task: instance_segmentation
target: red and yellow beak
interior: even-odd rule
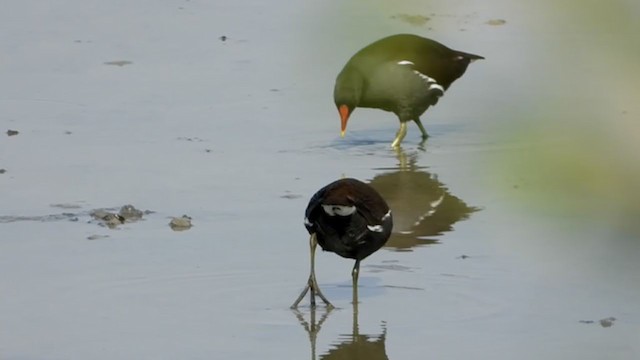
[[[346,128],[348,119],[350,115],[350,111],[347,105],[340,105],[338,109],[340,114],[341,122],[341,137],[345,137]]]

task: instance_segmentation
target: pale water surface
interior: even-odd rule
[[[561,145],[574,135],[560,126],[579,120],[582,128],[615,130],[638,119],[636,72],[626,72],[625,63],[638,64],[637,32],[625,24],[640,15],[637,4],[621,1],[603,11],[596,2],[536,3],[452,1],[306,1],[67,1],[59,2],[25,1],[6,3],[0,17],[0,78],[0,183],[0,358],[10,360],[79,359],[472,359],[640,359],[640,244],[637,227],[621,225],[610,219],[637,218],[634,206],[620,210],[616,202],[557,210],[554,196],[537,195],[533,175],[557,179],[530,166],[521,174],[518,167],[539,148]],[[369,41],[403,31],[435,38],[457,49],[484,55],[487,60],[475,62],[422,121],[432,136],[421,148],[417,128],[411,126],[402,152],[388,149],[398,124],[392,113],[359,109],[352,115],[346,139],[339,139],[339,119],[331,98],[334,77],[350,55]],[[308,238],[301,221],[308,198],[321,186],[344,175],[369,181],[387,198],[394,212],[396,232],[386,247],[363,261],[357,314],[351,306],[350,272],[353,262],[330,254],[317,254],[319,284],[338,309],[288,309],[308,275]],[[126,203],[150,212],[141,220],[111,229],[101,226],[88,215],[95,208],[118,208]],[[168,225],[171,217],[185,214],[193,218],[193,228],[176,233]],[[543,124],[527,133],[544,134],[533,139],[509,134]],[[596,187],[580,196],[593,200]],[[629,187],[620,194],[635,194]]]

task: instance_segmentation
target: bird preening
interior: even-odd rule
[[[345,178],[330,183],[315,193],[310,200],[305,212],[304,224],[310,235],[310,273],[306,286],[291,308],[295,308],[310,290],[311,296],[311,306],[315,307],[315,297],[318,296],[329,307],[333,307],[330,302],[322,293],[315,278],[315,251],[318,243],[324,251],[333,252],[345,258],[355,259],[355,263],[352,272],[352,281],[354,296],[354,302],[357,297],[357,291],[360,262],[383,246],[391,235],[393,223],[391,211],[383,198],[369,185],[353,178]]]
[[[344,136],[348,120],[355,108],[375,108],[395,113],[400,122],[400,127],[391,147],[399,147],[407,132],[407,122],[414,121],[421,130],[423,141],[429,136],[419,118],[429,107],[435,105],[452,83],[464,74],[470,62],[484,57],[451,49],[433,40],[409,34],[398,34],[381,39],[365,47],[352,56],[337,77],[334,89],[334,100],[341,119],[341,135]]]

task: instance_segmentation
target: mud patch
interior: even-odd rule
[[[121,207],[117,213],[113,212],[108,209],[98,209],[91,211],[90,216],[99,221],[98,225],[106,226],[112,229],[122,224],[140,221],[145,213],[153,213],[148,210],[144,212],[129,204]]]
[[[427,16],[421,15],[399,14],[394,15],[390,16],[391,19],[395,19],[404,22],[413,26],[424,26],[431,18]]]
[[[488,20],[485,24],[493,26],[500,26],[506,24],[506,20],[502,19],[490,19],[492,20]]]
[[[62,221],[69,221],[76,222],[83,218],[89,217],[86,223],[93,223],[97,221],[99,225],[114,228],[121,224],[134,222],[141,220],[143,216],[154,213],[154,211],[146,210],[143,211],[136,208],[132,205],[125,205],[119,208],[100,208],[87,211],[71,212],[64,212],[57,214],[52,214],[32,216],[13,215],[7,216],[0,216],[0,223],[9,223],[25,221],[45,222]],[[65,209],[80,209],[82,205],[70,203],[50,204],[51,207]]]

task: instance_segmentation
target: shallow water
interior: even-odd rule
[[[0,240],[0,359],[247,359],[251,358],[390,359],[491,357],[495,359],[634,359],[640,357],[640,271],[634,161],[638,114],[636,73],[625,66],[638,60],[633,19],[640,9],[630,1],[606,7],[502,2],[405,1],[396,3],[312,2],[297,4],[274,2],[209,3],[192,1],[91,3],[72,0],[62,5],[14,1],[0,16],[6,30],[0,41],[8,56],[1,61],[0,126]],[[421,147],[417,128],[411,126],[402,151],[388,149],[398,125],[392,114],[360,108],[353,114],[345,140],[339,138],[339,118],[330,98],[336,73],[353,52],[374,39],[397,32],[412,32],[437,39],[455,48],[484,55],[488,60],[475,62],[422,121],[432,137]],[[288,309],[308,275],[308,238],[301,219],[308,199],[318,188],[343,175],[367,180],[387,198],[394,212],[395,232],[387,246],[362,262],[358,310],[352,308],[351,261],[323,252],[316,257],[319,285],[338,309]],[[90,217],[92,209],[117,209],[126,203],[148,211],[141,220],[109,229]],[[170,219],[185,214],[192,218],[194,227],[178,232],[169,227]],[[604,142],[582,141],[582,130],[593,129]],[[576,164],[596,171],[564,171]],[[589,155],[554,162],[574,153]],[[4,136],[8,129],[20,131],[16,136]]]

